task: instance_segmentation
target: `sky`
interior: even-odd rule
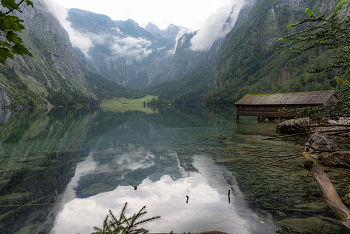
[[[116,0],[87,0],[83,1],[79,0],[53,0],[66,8],[76,8],[106,15],[115,20],[123,20],[132,19],[138,23],[141,27],[145,27],[149,21],[155,24],[161,29],[167,28],[170,24],[174,24],[178,26],[182,26],[190,29],[196,31],[206,23],[207,19],[218,13],[227,12],[226,17],[228,16],[234,4],[241,5],[245,0],[122,0],[124,1]]]

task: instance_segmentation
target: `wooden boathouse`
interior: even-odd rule
[[[294,113],[284,114],[278,111],[284,108],[289,110],[311,106],[318,106],[327,105],[333,102],[341,100],[335,91],[313,91],[311,92],[280,93],[274,94],[259,94],[247,95],[235,103],[236,111],[237,121],[239,121],[239,116],[258,116],[259,120],[260,117],[285,118],[292,118],[298,114]]]

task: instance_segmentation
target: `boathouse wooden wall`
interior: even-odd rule
[[[310,106],[320,106],[318,105],[255,105],[251,105],[247,106],[241,105],[237,105],[236,107],[236,111],[237,115],[242,116],[251,116],[272,117],[293,117],[297,115],[294,113],[284,114],[278,111],[284,108],[290,110],[307,107]]]
[[[339,96],[333,91],[315,91],[311,92],[288,93],[282,94],[269,94],[247,95],[237,102],[235,103],[236,109],[237,120],[239,120],[239,116],[257,116],[261,117],[290,118],[296,116],[296,113],[292,113],[286,114],[279,112],[284,108],[290,110],[307,107],[320,106],[327,105],[333,102],[341,100]]]

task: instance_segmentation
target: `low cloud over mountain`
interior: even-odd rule
[[[238,17],[238,15],[243,6],[245,1],[234,0],[229,2],[226,6],[224,6],[219,9],[209,17],[201,28],[197,31],[196,35],[192,38],[191,42],[192,44],[191,49],[197,51],[201,51],[210,49],[214,42],[219,39],[224,37],[234,26]]]
[[[95,46],[99,45],[103,45],[110,49],[112,56],[140,60],[146,57],[152,53],[152,49],[148,49],[152,43],[148,40],[144,38],[140,37],[136,38],[131,36],[124,35],[118,27],[108,28],[104,28],[105,25],[99,25],[105,33],[95,33],[94,30],[84,29],[79,29],[77,30],[73,28],[72,23],[68,21],[69,17],[69,11],[65,8],[58,4],[53,1],[45,0],[45,3],[49,9],[57,18],[63,27],[65,28],[69,35],[73,47],[78,47],[85,55],[85,56],[89,57],[89,49]],[[109,20],[113,22],[110,18]],[[80,10],[74,9],[78,11]]]

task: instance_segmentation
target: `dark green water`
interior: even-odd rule
[[[231,233],[306,233],[346,233],[338,227],[321,220],[319,216],[334,217],[327,206],[317,185],[306,169],[301,166],[303,159],[299,158],[265,166],[271,159],[261,158],[244,154],[273,155],[302,153],[297,141],[260,141],[261,136],[275,135],[275,123],[258,123],[256,118],[241,118],[241,123],[236,124],[234,108],[204,110],[196,106],[178,109],[170,108],[160,109],[158,114],[147,115],[140,112],[115,113],[102,111],[97,108],[58,108],[50,110],[25,110],[14,114],[1,109],[0,120],[1,141],[0,146],[0,233],[92,233],[94,225],[101,227],[109,209],[118,215],[125,202],[129,203],[127,212],[130,216],[146,204],[149,216],[161,215],[161,220],[144,225],[152,233],[219,231]],[[341,196],[347,192],[348,170],[325,168]],[[217,139],[222,135],[228,139]]]

